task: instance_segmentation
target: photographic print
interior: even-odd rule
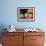
[[[17,20],[20,21],[31,21],[29,22],[34,21],[35,21],[35,7],[18,7],[17,10]]]

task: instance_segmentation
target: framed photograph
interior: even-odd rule
[[[21,22],[25,21],[23,22],[28,21],[30,22],[33,21],[31,22],[35,21],[35,7],[18,7],[17,10],[17,20],[19,21],[23,21]]]

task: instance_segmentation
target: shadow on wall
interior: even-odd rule
[[[2,43],[2,38],[3,34],[1,34],[7,30],[4,30],[5,26],[4,24],[0,24],[0,43]]]

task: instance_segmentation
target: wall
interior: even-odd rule
[[[40,0],[26,0],[28,1],[24,0],[1,0],[1,9],[0,22],[0,26],[2,24],[6,26],[10,24],[16,25],[14,26],[17,28],[23,28],[36,27],[46,28],[46,14],[45,11],[46,13],[46,8],[45,3],[46,5],[45,1],[46,2],[45,0],[44,1]],[[20,7],[32,7],[30,6],[35,7],[35,12],[36,10],[35,15],[35,22],[18,22],[17,19],[17,8]]]

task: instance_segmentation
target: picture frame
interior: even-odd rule
[[[34,22],[35,20],[35,7],[18,7],[17,10],[17,20],[23,22]]]

